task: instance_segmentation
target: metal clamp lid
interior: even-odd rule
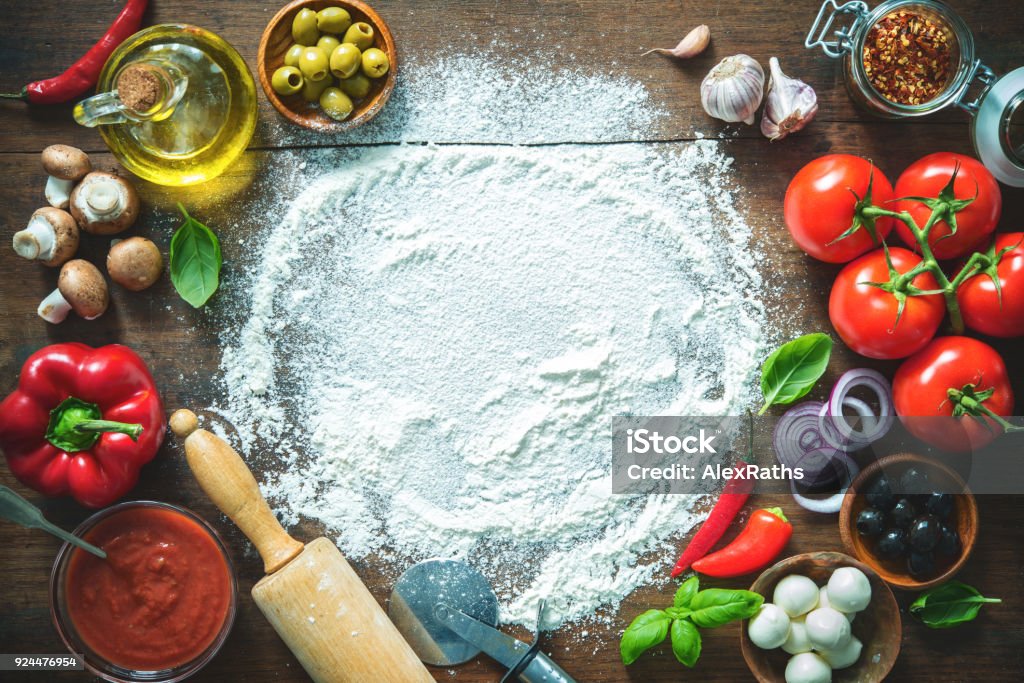
[[[1020,67],[997,79],[993,76],[985,89],[974,102],[961,106],[974,115],[972,126],[972,138],[979,158],[998,180],[1013,187],[1024,187],[1024,140],[1013,137],[1020,134],[1021,117],[1024,112],[1024,67]]]
[[[852,38],[862,21],[869,14],[869,6],[861,0],[852,0],[841,5],[834,0],[825,0],[822,5],[812,26],[805,39],[805,48],[811,49],[820,46],[825,54],[832,58],[839,58],[852,49]],[[850,15],[854,17],[853,22],[848,26],[839,27],[830,33],[840,15]],[[829,39],[833,34],[835,39]]]

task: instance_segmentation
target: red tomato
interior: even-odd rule
[[[999,294],[991,277],[984,273],[973,276],[962,283],[957,293],[959,303],[966,327],[981,333],[998,337],[1011,337],[1024,336],[1024,242],[1024,233],[1009,233],[996,236],[995,253],[1010,247],[1015,247],[1003,256],[996,269],[1000,286]]]
[[[973,385],[976,392],[994,389],[993,395],[983,401],[983,405],[996,414],[1004,417],[1012,414],[1014,405],[1012,389],[1003,359],[992,347],[976,339],[959,336],[939,337],[903,363],[894,376],[893,389],[895,409],[908,431],[927,443],[946,450],[964,452],[983,447],[994,439],[1002,429],[990,418],[984,418],[988,426],[975,417],[953,418],[955,403],[947,393],[949,389],[964,390],[966,385]]]
[[[877,246],[865,227],[845,238],[830,244],[853,225],[857,197],[863,199],[867,193],[869,181],[873,174],[872,203],[885,209],[893,198],[893,188],[889,180],[866,159],[846,154],[830,154],[811,161],[794,176],[787,189],[784,206],[785,221],[792,238],[803,251],[820,260],[832,263],[845,263]],[[875,222],[878,239],[884,239],[892,230],[894,219],[882,217]]]
[[[863,256],[844,267],[833,284],[829,302],[829,317],[834,327],[847,346],[861,355],[881,359],[891,359],[909,356],[924,347],[934,336],[944,316],[945,304],[942,295],[908,296],[903,311],[897,322],[898,301],[895,295],[865,283],[889,281],[889,275],[884,249],[878,249]],[[897,247],[889,250],[893,266],[898,273],[906,273],[923,260],[908,250]],[[915,277],[911,284],[924,290],[936,289],[938,285],[933,276],[926,272]]]
[[[925,156],[906,169],[897,181],[895,192],[898,197],[937,197],[948,183],[958,162],[960,166],[954,186],[955,199],[968,199],[978,194],[975,200],[956,214],[957,233],[948,239],[937,240],[950,234],[950,227],[946,221],[940,221],[933,226],[929,236],[929,243],[936,258],[947,259],[962,256],[978,248],[995,229],[1001,214],[1001,192],[997,181],[981,162],[971,157],[953,153],[941,152]],[[931,209],[920,201],[903,200],[896,202],[895,210],[909,212],[919,227],[924,227],[931,214]],[[902,240],[915,251],[920,250],[909,228],[901,221],[897,221],[896,229]]]

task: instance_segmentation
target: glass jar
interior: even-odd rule
[[[852,99],[861,107],[881,117],[899,119],[919,117],[955,105],[972,115],[972,140],[979,157],[996,178],[1011,186],[1024,187],[1024,143],[1021,123],[1024,118],[1024,68],[1019,68],[1000,78],[976,57],[973,34],[959,15],[948,6],[936,0],[887,0],[872,10],[861,0],[854,0],[840,5],[836,0],[825,0],[805,40],[805,48],[820,47],[828,57],[844,60],[845,83]],[[863,55],[866,41],[872,29],[887,16],[899,9],[931,20],[945,34],[950,50],[950,66],[948,76],[935,97],[919,104],[905,104],[888,99],[874,87],[865,68]],[[968,97],[976,82],[981,91],[973,100]]]
[[[79,632],[71,615],[67,582],[73,555],[87,552],[67,543],[60,548],[54,563],[50,581],[50,612],[59,635],[70,652],[80,654],[85,667],[93,675],[113,683],[177,683],[198,672],[218,653],[225,642],[234,622],[237,604],[237,585],[232,563],[226,547],[217,532],[204,520],[185,508],[157,501],[133,501],[118,504],[96,513],[83,522],[74,532],[75,536],[84,537],[99,524],[123,513],[138,509],[156,509],[179,515],[192,523],[212,541],[228,572],[230,589],[226,614],[217,634],[205,649],[189,660],[173,667],[159,670],[145,670],[123,667],[111,661],[93,649]]]

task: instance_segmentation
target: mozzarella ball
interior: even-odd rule
[[[752,642],[761,649],[773,649],[782,645],[786,640],[790,631],[790,618],[780,607],[770,603],[764,603],[758,613],[749,620],[748,629],[748,634]]]
[[[776,586],[773,596],[773,602],[784,610],[791,617],[799,616],[807,613],[817,606],[819,593],[817,585],[809,578],[799,575],[789,575],[780,580]]]
[[[789,654],[798,654],[812,651],[812,646],[807,636],[806,626],[804,617],[799,617],[791,620],[789,634],[786,640],[781,646],[784,651]]]
[[[832,607],[828,596],[827,587],[823,585],[820,589],[819,594],[818,607]],[[856,612],[848,612],[844,614],[852,624],[856,615]]]
[[[807,616],[805,621],[808,638],[814,648],[822,650],[836,650],[846,646],[851,636],[851,630],[850,623],[843,614],[830,607],[814,609]]]
[[[808,652],[794,655],[787,664],[785,671],[785,683],[831,683],[832,671],[828,663],[815,653]]]
[[[869,580],[863,572],[854,567],[841,567],[833,572],[827,584],[828,593],[831,607],[842,612],[856,612],[865,609],[869,604],[871,597],[871,588]]]
[[[852,665],[859,659],[862,649],[862,643],[855,637],[851,636],[850,640],[845,647],[834,650],[820,650],[819,655],[834,669],[840,669],[848,667]]]

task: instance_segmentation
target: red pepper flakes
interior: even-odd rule
[[[896,10],[886,15],[869,30],[863,49],[863,66],[869,81],[878,93],[889,101],[905,105],[919,105],[933,100],[947,88],[951,74],[950,31],[947,27],[919,14],[902,10]]]

